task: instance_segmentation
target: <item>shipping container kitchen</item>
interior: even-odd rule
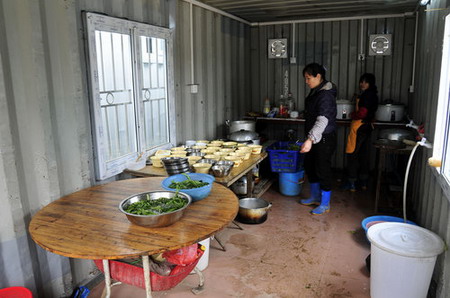
[[[1,0],[0,5],[0,179],[1,190],[0,289],[15,286],[27,287],[38,297],[69,297],[74,288],[96,277],[93,261],[66,257],[44,250],[31,239],[28,228],[32,217],[45,206],[62,197],[92,186],[130,178],[122,173],[126,168],[139,168],[138,162],[160,150],[177,146],[189,140],[210,140],[226,138],[229,132],[226,120],[242,120],[252,112],[263,113],[266,97],[274,107],[282,94],[292,93],[297,111],[305,110],[304,99],[309,91],[304,82],[302,70],[308,63],[317,62],[326,66],[328,79],[337,85],[338,99],[351,99],[357,91],[359,75],[368,72],[376,75],[380,102],[392,100],[406,107],[405,114],[417,124],[424,124],[424,135],[434,148],[418,147],[409,176],[407,198],[408,212],[418,225],[436,233],[447,243],[450,239],[450,75],[450,1],[441,0],[367,1],[339,1],[113,0],[75,0],[19,1]],[[302,121],[258,119],[257,132],[268,140],[284,140],[289,132],[290,139],[301,140],[305,138]],[[450,297],[450,258],[446,250],[437,258],[429,294],[435,297]],[[338,146],[333,158],[333,167],[338,171],[345,168],[345,144],[349,126],[341,125],[338,130]],[[432,167],[427,163],[430,157],[441,161],[442,167]],[[370,169],[376,171],[377,159],[373,149]]]

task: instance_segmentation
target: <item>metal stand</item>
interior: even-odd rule
[[[239,230],[243,230],[243,229],[237,222],[233,220],[232,222]],[[230,228],[232,227],[227,227]]]
[[[199,277],[199,285],[191,290],[195,295],[197,295],[204,291],[204,283],[205,279],[203,273],[196,267],[195,266],[194,271]]]
[[[224,246],[216,235],[214,235],[210,238],[213,240],[217,240],[216,241],[219,245],[221,247],[220,250],[225,251],[226,251],[226,250],[225,246]]]
[[[223,244],[222,243],[219,238],[215,235],[214,234],[211,238],[217,242],[221,248],[220,249],[220,250],[225,251],[226,251],[225,245]],[[244,230],[243,229],[237,222],[233,220],[232,223],[237,227],[232,227],[228,226],[227,228],[235,228],[240,230]]]
[[[152,297],[151,290],[150,271],[149,260],[149,256],[147,255],[143,255],[142,258],[144,273],[145,284],[146,296],[147,298],[151,298]]]
[[[102,298],[110,298],[111,294],[111,290],[112,286],[119,285],[122,283],[120,282],[111,283],[110,269],[109,266],[109,260],[102,260],[104,271],[105,282],[105,286],[102,292],[101,297]]]
[[[111,294],[111,278],[110,274],[109,261],[104,259],[102,260],[103,264],[105,280],[105,287],[102,294],[102,297],[110,298]]]

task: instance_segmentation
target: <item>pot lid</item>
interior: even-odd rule
[[[256,122],[251,120],[238,120],[234,121],[226,120],[226,124],[229,126],[244,125],[252,125],[256,124]]]
[[[230,139],[233,141],[241,142],[250,141],[256,139],[258,139],[259,136],[258,133],[251,131],[244,130],[240,130],[235,132],[230,135]]]
[[[239,120],[235,121],[232,121],[231,124],[255,124],[255,121],[247,120]]]
[[[394,254],[406,257],[421,258],[435,257],[443,252],[444,248],[444,242],[438,235],[426,229],[414,225],[402,223],[390,222],[375,224],[369,228],[367,235],[372,245],[374,245],[383,250]]]

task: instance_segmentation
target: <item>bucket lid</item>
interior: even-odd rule
[[[395,254],[407,257],[421,258],[434,257],[443,252],[444,248],[444,242],[438,235],[426,229],[409,224],[401,223],[388,222],[376,224],[370,227],[367,235],[371,243],[381,249]]]

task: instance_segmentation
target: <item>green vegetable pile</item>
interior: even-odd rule
[[[188,201],[184,198],[177,195],[171,198],[167,198],[163,197],[158,199],[153,199],[155,200],[150,199],[148,194],[146,200],[142,200],[131,204],[124,208],[125,211],[132,214],[141,215],[157,215],[172,212],[182,208],[186,205]]]
[[[298,151],[300,150],[300,146],[296,144],[291,144],[289,145],[287,150]]]
[[[187,177],[187,178],[188,179],[181,182],[177,182],[173,181],[168,187],[174,189],[179,189],[177,190],[184,189],[190,189],[199,188],[210,184],[206,182],[204,182],[201,180],[193,180],[188,176],[190,175],[182,174]]]

